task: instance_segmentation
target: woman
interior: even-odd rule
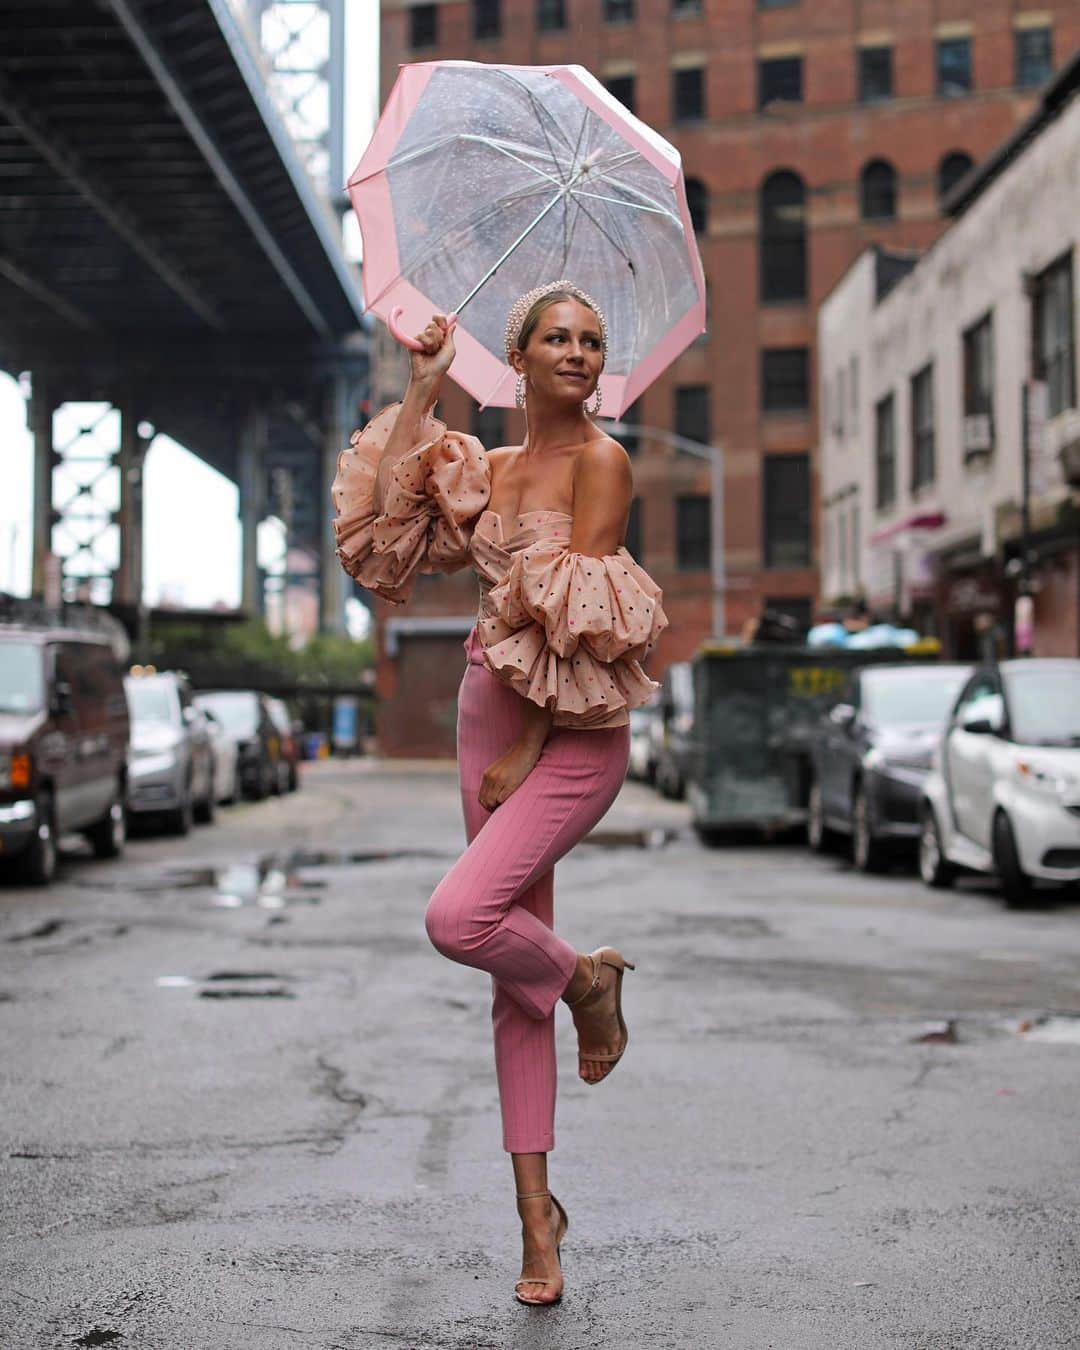
[[[493,1020],[504,1146],[512,1158],[525,1252],[515,1295],[527,1304],[554,1304],[564,1289],[558,1250],[569,1221],[547,1184],[547,1153],[554,1145],[555,1064],[554,1007],[560,999],[569,1005],[579,1038],[579,1074],[588,1084],[602,1082],[621,1058],[629,1038],[620,1007],[623,970],[634,967],[610,946],[580,954],[553,932],[553,865],[601,819],[620,789],[629,757],[628,711],[646,701],[655,687],[637,664],[667,625],[659,589],[621,545],[631,507],[631,469],[626,451],[591,422],[585,403],[596,391],[608,344],[603,316],[590,296],[563,280],[531,291],[515,304],[507,324],[506,348],[528,424],[525,444],[486,451],[475,438],[449,431],[430,414],[455,353],[451,324],[438,314],[418,337],[423,350],[411,353],[411,378],[403,400],[379,413],[341,456],[334,486],[338,555],[349,574],[388,600],[406,601],[418,572],[453,571],[471,561],[480,579],[479,617],[465,644],[468,662],[458,695],[458,757],[468,848],[434,892],[425,917],[431,942],[450,958],[493,975]]]

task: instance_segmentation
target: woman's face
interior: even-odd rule
[[[570,405],[579,404],[591,396],[596,386],[603,364],[602,338],[599,322],[593,311],[578,300],[557,300],[542,311],[522,353],[515,349],[511,356],[515,370],[526,375],[528,392],[542,399]]]

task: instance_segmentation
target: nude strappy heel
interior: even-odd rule
[[[516,1198],[520,1200],[545,1196],[550,1198],[559,1215],[559,1221],[555,1241],[557,1258],[561,1272],[561,1244],[568,1229],[569,1221],[565,1210],[556,1197],[548,1190],[530,1193],[517,1193]],[[527,1298],[521,1292],[521,1285],[548,1285],[557,1282],[552,1278],[524,1277],[517,1280],[514,1287],[515,1296],[519,1302],[533,1306],[548,1306],[561,1300],[561,1291],[554,1300]]]
[[[583,1079],[590,1086],[606,1080],[625,1052],[629,1039],[629,1033],[622,1013],[621,994],[623,974],[625,969],[634,970],[636,966],[613,948],[602,947],[589,955],[593,966],[593,980],[584,993],[567,1005],[572,1009],[599,992],[602,965],[608,965],[617,971],[615,991],[616,1013],[621,1039],[618,1051],[614,1053],[595,1053],[583,1055],[579,1048],[579,1077],[582,1065],[587,1060],[611,1064],[602,1079],[593,1080]]]

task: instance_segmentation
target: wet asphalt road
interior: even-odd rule
[[[560,928],[580,948],[615,942],[639,965],[625,983],[633,1045],[611,1081],[594,1091],[576,1081],[569,1017],[560,1025],[561,1089],[552,1183],[570,1213],[563,1306],[531,1311],[512,1302],[517,1249],[508,1162],[500,1149],[484,976],[438,958],[423,935],[422,907],[461,844],[453,766],[309,765],[297,797],[229,809],[186,841],[138,838],[116,865],[69,856],[52,891],[0,888],[3,1233],[0,1341],[6,1348],[75,1346],[356,1350],[386,1346],[569,1350],[597,1346],[812,1350],[1045,1350],[1080,1346],[1080,1044],[1049,1044],[1017,1033],[1021,1019],[1053,1009],[1080,1010],[1080,903],[1009,914],[986,886],[933,895],[905,875],[871,880],[791,846],[704,850],[686,827],[685,811],[629,784],[601,829],[671,826],[680,833],[662,848],[581,846],[558,870]],[[260,905],[243,868],[215,882],[211,872],[291,848],[360,854],[266,875]],[[916,1043],[926,1020],[956,1018],[957,1044]]]

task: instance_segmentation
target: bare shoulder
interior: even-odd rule
[[[623,446],[613,438],[605,435],[584,443],[579,453],[577,463],[577,472],[591,476],[628,478],[631,474],[631,463],[629,455]]]

